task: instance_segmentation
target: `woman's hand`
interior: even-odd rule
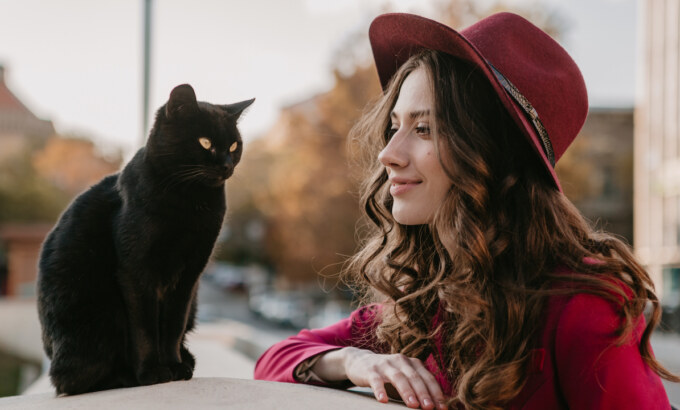
[[[377,400],[384,403],[388,401],[388,389],[393,387],[407,406],[413,408],[433,409],[437,407],[443,409],[448,408],[444,403],[444,394],[434,376],[428,371],[420,360],[399,354],[377,354],[370,351],[351,347],[340,349],[326,353],[315,365],[312,370],[321,378],[328,381],[334,381],[348,379],[358,387],[371,387]]]

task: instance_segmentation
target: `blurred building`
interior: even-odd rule
[[[51,121],[40,119],[21,102],[7,86],[5,79],[5,70],[4,66],[0,65],[0,163],[4,160],[12,157],[24,151],[31,145],[43,143],[47,138],[55,133],[54,127]]]
[[[0,239],[5,245],[7,256],[7,276],[0,292],[0,296],[25,297],[34,297],[35,293],[39,256],[42,242],[51,228],[51,224],[36,223],[38,224],[7,224],[0,227]]]
[[[648,0],[638,3],[640,18],[639,42],[641,49],[639,56],[639,88],[635,119],[635,194],[634,198],[635,220],[635,239],[636,251],[655,281],[663,306],[679,311],[680,299],[680,0]]]
[[[0,296],[34,296],[38,262],[41,245],[52,224],[69,199],[107,175],[117,171],[122,161],[120,154],[106,155],[99,152],[93,142],[80,138],[67,138],[56,135],[52,122],[40,119],[27,108],[8,87],[5,81],[5,69],[0,65],[0,184],[3,201],[0,205],[12,204],[12,211],[3,212],[0,227]],[[40,208],[50,210],[28,212]]]
[[[49,228],[43,225],[29,225],[0,226],[0,241],[3,246],[0,250],[3,254],[0,260],[0,295],[17,296],[30,296],[35,294],[34,288],[37,271],[37,261],[40,245]],[[42,146],[48,138],[54,134],[55,130],[51,121],[38,118],[31,110],[27,108],[9,88],[5,80],[5,67],[0,64],[0,164],[5,163],[12,159],[20,156],[24,153]]]
[[[599,107],[590,107],[588,115],[579,135],[557,164],[556,170],[566,196],[574,203],[584,216],[592,222],[596,228],[615,234],[631,245],[633,241],[633,108]]]

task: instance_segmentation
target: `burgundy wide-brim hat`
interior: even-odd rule
[[[524,18],[511,13],[500,13],[492,15],[459,32],[438,22],[411,14],[391,13],[378,16],[372,23],[369,30],[369,36],[378,72],[383,89],[402,64],[411,56],[424,49],[437,50],[467,61],[477,66],[488,80],[515,122],[532,143],[560,192],[561,187],[554,169],[556,163],[581,129],[588,112],[588,102],[585,84],[579,68],[565,50],[547,34]]]

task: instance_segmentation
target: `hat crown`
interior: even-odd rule
[[[588,111],[587,93],[584,80],[578,66],[559,43],[539,28],[520,16],[506,12],[493,15],[461,31],[462,35],[479,50],[481,54],[515,86],[533,106],[544,124],[553,146],[556,161],[560,158],[581,129]]]

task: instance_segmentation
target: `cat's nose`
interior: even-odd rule
[[[225,179],[232,175],[234,168],[234,163],[231,157],[232,156],[226,156],[223,161],[221,167],[221,169]]]
[[[225,179],[229,178],[233,173],[233,166],[225,165],[223,166],[222,167],[222,174]]]

